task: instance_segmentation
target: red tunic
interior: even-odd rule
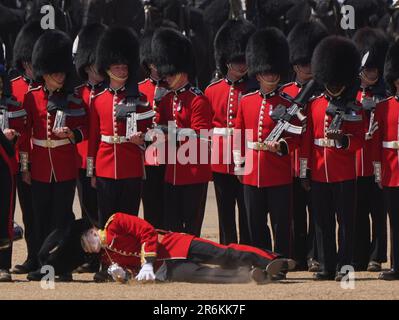
[[[75,95],[81,99],[82,99],[82,103],[85,107],[90,112],[92,101],[95,95],[99,93],[102,87],[101,84],[97,85],[90,85],[89,82],[75,88]],[[86,139],[77,144],[77,162],[78,168],[86,169],[87,165],[88,141],[88,139]]]
[[[18,76],[20,77],[15,78],[10,81],[12,95],[19,104],[20,102],[20,106],[9,106],[8,110],[11,112],[19,112],[23,111],[23,104],[25,97],[26,93],[31,89],[37,86],[37,84],[22,76]],[[27,114],[25,111],[25,114],[13,119],[9,119],[9,127],[17,131],[20,135],[15,146],[15,153],[14,172],[18,171],[18,164],[20,157],[19,150],[20,146],[24,139],[27,139],[26,134],[25,127],[27,120]]]
[[[209,85],[205,91],[205,94],[211,105],[213,113],[212,124],[214,131],[212,139],[211,158],[212,171],[215,172],[227,174],[234,174],[234,164],[232,154],[233,144],[232,133],[235,125],[238,108],[243,93],[246,89],[246,83],[244,77],[240,80],[235,82],[234,83],[227,79],[221,79]],[[221,129],[226,132],[216,132]]]
[[[107,88],[96,96],[93,101],[90,116],[90,129],[88,153],[88,157],[93,158],[95,167],[96,176],[113,179],[141,178],[144,174],[144,159],[143,150],[135,144],[129,142],[113,144],[101,141],[102,136],[126,137],[126,121],[117,121],[116,116],[117,105],[124,100],[126,96],[126,92],[125,88],[114,90]],[[151,119],[138,121],[138,130],[145,133],[151,125]],[[139,108],[138,112],[145,111]]]
[[[148,78],[138,84],[139,86],[139,92],[144,96],[146,101],[148,101],[152,108],[156,111],[157,107],[155,105],[154,97],[157,84],[156,81],[153,80],[149,78]]]
[[[76,145],[71,143],[53,148],[38,146],[33,143],[31,159],[32,166],[31,171],[32,179],[42,182],[50,183],[53,177],[55,182],[60,182],[77,179],[77,171],[76,160],[77,156]],[[28,114],[28,118],[26,128],[27,137],[32,137],[32,139],[45,140],[63,140],[54,135],[52,131],[54,124],[56,112],[47,112],[48,97],[48,93],[41,85],[27,93],[23,105]],[[87,138],[87,109],[86,115],[77,117],[66,117],[66,126],[72,130],[79,129],[83,140]],[[22,152],[29,152],[31,146],[30,139],[24,139],[21,149]],[[67,108],[71,109],[80,110],[85,107],[70,102]]]
[[[146,101],[148,101],[152,109],[156,112],[156,115],[153,119],[153,126],[156,124],[159,118],[159,110],[157,104],[160,103],[154,100],[156,90],[158,85],[156,81],[150,78],[148,78],[143,81],[139,83],[139,92],[142,94]],[[159,161],[158,152],[157,148],[153,144],[145,151],[145,166],[156,166],[160,165]]]
[[[399,187],[399,107],[399,102],[397,97],[391,97],[386,100],[382,101],[377,105],[375,115],[375,120],[378,124],[378,130],[374,133],[373,140],[375,142],[373,145],[373,160],[381,164],[382,173],[381,180],[382,185],[388,187]],[[388,142],[391,146],[385,146]]]
[[[9,240],[13,240],[13,218],[14,214],[15,194],[15,180],[14,176],[15,166],[15,157],[10,157],[7,153],[3,147],[0,142],[0,156],[4,161],[6,165],[10,175],[11,180],[11,184],[9,187],[11,197],[6,199],[4,195],[0,196],[0,201],[9,201],[8,209],[9,207],[9,212],[4,212],[5,216],[0,217],[3,219],[8,218],[6,221],[8,228],[8,234]]]
[[[357,160],[357,175],[360,177],[368,177],[373,176],[374,172],[372,152],[374,140],[372,136],[370,137],[366,134],[369,130],[370,121],[371,113],[365,110],[364,113],[365,118],[364,125],[365,139],[365,143],[363,147],[358,150],[356,154]],[[359,91],[358,93],[357,100],[361,102],[365,98],[373,98],[372,91]]]
[[[307,124],[307,128],[302,140],[300,160],[311,170],[311,177],[313,181],[332,183],[356,179],[356,153],[364,144],[365,137],[364,132],[364,121],[352,122],[344,121],[341,130],[349,137],[349,144],[347,149],[332,147],[323,147],[315,144],[315,139],[325,139],[325,131],[330,125],[332,118],[330,115],[325,115],[329,100],[325,95],[321,95],[310,102],[308,107]],[[364,119],[363,111],[361,113]]]
[[[177,128],[191,129],[198,133],[203,129],[210,135],[212,112],[208,99],[196,88],[188,85],[178,90],[169,93],[160,101],[159,116],[158,122],[162,125],[168,125],[168,121],[173,121]],[[175,150],[168,147],[173,155],[168,153],[165,177],[165,182],[175,185],[184,185],[204,183],[209,182],[212,178],[211,168],[209,158],[209,142],[196,138],[191,138],[187,141],[179,143]],[[182,154],[182,148],[187,151],[197,148],[197,157],[192,157],[192,153],[186,152],[184,153],[187,157],[182,157],[186,163],[182,163],[179,155]],[[190,156],[193,158],[191,162]],[[176,157],[172,156],[176,154]]]
[[[240,104],[234,132],[234,150],[241,150],[242,155],[245,156],[245,173],[243,177],[243,184],[261,187],[268,187],[288,184],[292,183],[291,158],[289,154],[281,156],[276,153],[260,150],[255,150],[251,149],[246,146],[247,142],[256,142],[263,143],[275,126],[276,123],[270,116],[274,108],[280,105],[290,107],[290,102],[282,97],[277,90],[264,96],[259,90],[243,97]],[[288,146],[288,153],[296,147],[298,143],[298,137],[288,135],[284,132],[283,136]]]
[[[300,145],[298,145],[298,147],[293,150],[291,150],[291,156],[293,173],[294,177],[299,177],[300,175],[300,164],[299,159],[300,149]],[[291,82],[287,84],[286,84],[280,88],[281,91],[289,95],[290,97],[295,98],[301,90],[301,88],[302,88],[300,84],[296,82]]]
[[[144,262],[146,258],[156,258],[155,268],[160,267],[160,261],[172,259],[186,259],[191,242],[195,237],[187,234],[157,230],[150,224],[146,221],[138,217],[116,212],[108,221],[103,231],[100,231],[100,235],[102,244],[106,248],[102,250],[102,262],[106,265],[110,265],[112,262],[117,263],[122,267],[134,270],[139,269]]]

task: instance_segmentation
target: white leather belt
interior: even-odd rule
[[[233,135],[233,130],[235,129],[231,128],[215,128],[214,127],[213,132],[214,135],[229,136]]]
[[[248,149],[250,149],[260,151],[267,151],[266,144],[262,142],[252,142],[248,141],[247,144]]]
[[[321,139],[314,139],[314,144],[321,147],[336,147],[336,144],[334,139],[330,139],[325,138]]]
[[[120,144],[129,142],[128,139],[127,140],[125,136],[109,136],[101,135],[101,141],[110,144]]]
[[[69,139],[53,140],[48,139],[46,140],[42,140],[33,138],[32,141],[33,144],[41,147],[48,148],[56,148],[61,146],[66,145],[71,143]]]
[[[395,149],[399,149],[399,141],[383,141],[382,146],[383,144],[383,148]]]

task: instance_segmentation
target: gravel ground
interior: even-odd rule
[[[179,300],[183,299],[194,300],[216,300],[223,299],[241,300],[308,299],[312,300],[333,299],[399,299],[399,281],[389,282],[377,280],[378,274],[364,272],[356,273],[356,280],[354,284],[355,289],[343,289],[339,283],[333,281],[321,282],[314,282],[311,278],[311,273],[305,272],[293,272],[288,275],[287,280],[279,283],[260,285],[254,283],[242,284],[220,285],[177,283],[147,284],[136,284],[124,285],[113,283],[97,284],[92,282],[93,274],[74,275],[74,283],[56,283],[54,290],[46,290],[41,288],[40,283],[28,282],[25,276],[13,275],[15,283],[0,284],[0,299],[10,299],[14,300],[35,299],[53,300],[58,299],[84,299],[105,300],[110,299],[133,300]],[[218,231],[216,205],[213,188],[210,184],[207,207],[202,237],[217,241]],[[26,252],[25,241],[17,241],[14,248],[13,264],[24,262]],[[22,223],[20,207],[16,212],[16,222]],[[75,212],[79,212],[77,197],[75,203]]]

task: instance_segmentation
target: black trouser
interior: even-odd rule
[[[177,232],[182,232],[200,236],[205,210],[205,199],[208,187],[208,183],[185,185],[174,185],[166,183],[164,188],[165,214],[165,221],[164,223],[165,229]]]
[[[159,166],[146,166],[146,178],[143,182],[142,201],[143,202],[144,218],[146,220],[156,228],[160,229],[164,229],[164,185],[165,165],[161,165]]]
[[[267,213],[269,213],[274,236],[274,251],[287,257],[291,257],[292,253],[291,243],[292,241],[292,184],[279,186],[260,188],[248,185],[244,185],[244,196],[248,222],[250,238],[250,245],[267,250],[272,250],[272,243],[271,234],[267,222]]]
[[[107,178],[97,177],[96,188],[97,188],[99,216],[99,224],[100,228],[103,228],[108,220],[114,213],[119,212],[125,213],[138,216],[141,194],[142,179],[138,178],[120,179],[116,180]]]
[[[20,205],[22,213],[22,217],[24,225],[24,235],[27,247],[27,260],[35,262],[39,248],[37,242],[36,244],[34,221],[34,214],[32,200],[32,194],[31,185],[25,183],[22,179],[22,175],[23,174],[19,173],[16,178],[18,195]]]
[[[310,192],[304,189],[301,184],[301,179],[295,177],[293,185],[293,235],[294,243],[293,247],[294,251],[294,257],[299,267],[306,267],[308,258],[317,260],[317,247],[314,229],[314,224],[310,201]]]
[[[8,166],[0,156],[0,239],[3,245],[4,244],[9,241],[10,246],[6,249],[0,250],[0,269],[4,269],[9,270],[11,267],[12,250],[13,230],[13,221],[15,202],[15,188],[14,184],[15,182],[13,177]]]
[[[99,226],[98,221],[98,215],[97,194],[97,190],[91,186],[91,177],[86,177],[86,169],[79,169],[79,175],[77,181],[77,188],[82,215],[83,218],[88,220],[94,225],[98,227]]]
[[[73,211],[73,203],[75,192],[76,181],[72,180],[61,182],[56,182],[46,183],[32,180],[32,199],[34,215],[34,221],[35,235],[39,250],[47,237],[54,229],[59,228],[63,229],[75,219]]]
[[[384,198],[384,202],[387,210],[389,214],[390,224],[390,229],[391,259],[391,268],[395,271],[399,272],[399,187],[383,187]]]
[[[366,270],[369,261],[374,261],[382,263],[387,261],[387,216],[384,207],[383,191],[378,186],[375,182],[374,176],[368,177],[358,177],[357,182],[357,207],[355,225],[354,255],[353,262],[356,268],[362,270]],[[372,239],[369,231],[371,230],[369,214],[371,216],[372,222]]]
[[[239,237],[239,243],[244,244],[249,244],[250,241],[244,201],[243,187],[235,175],[218,173],[214,172],[213,177],[216,198],[218,211],[219,227],[219,233],[220,243],[223,244],[238,243],[236,224],[236,203],[238,207]]]
[[[330,273],[334,273],[340,270],[343,265],[351,265],[353,253],[354,228],[354,224],[356,205],[356,184],[355,180],[333,183],[322,183],[313,181],[311,193],[312,197],[311,203],[314,216],[316,237],[318,252],[318,260],[320,263],[320,271]],[[338,255],[336,248],[336,216],[339,225],[338,240]]]
[[[240,283],[250,281],[248,270],[252,267],[257,267],[265,269],[270,262],[278,256],[270,252],[266,252],[262,255],[249,250],[248,246],[235,245],[234,248],[219,246],[207,241],[193,240],[189,249],[187,260],[179,261],[170,261],[167,263],[168,271],[167,280],[173,281],[203,283]],[[207,264],[220,266],[215,268],[202,265]]]

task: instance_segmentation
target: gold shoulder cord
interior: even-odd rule
[[[114,263],[110,256],[110,255],[108,252],[108,247],[106,243],[106,230],[110,223],[113,221],[115,214],[113,214],[108,220],[105,225],[105,226],[103,230],[99,230],[100,237],[102,246],[111,264],[113,264]]]

